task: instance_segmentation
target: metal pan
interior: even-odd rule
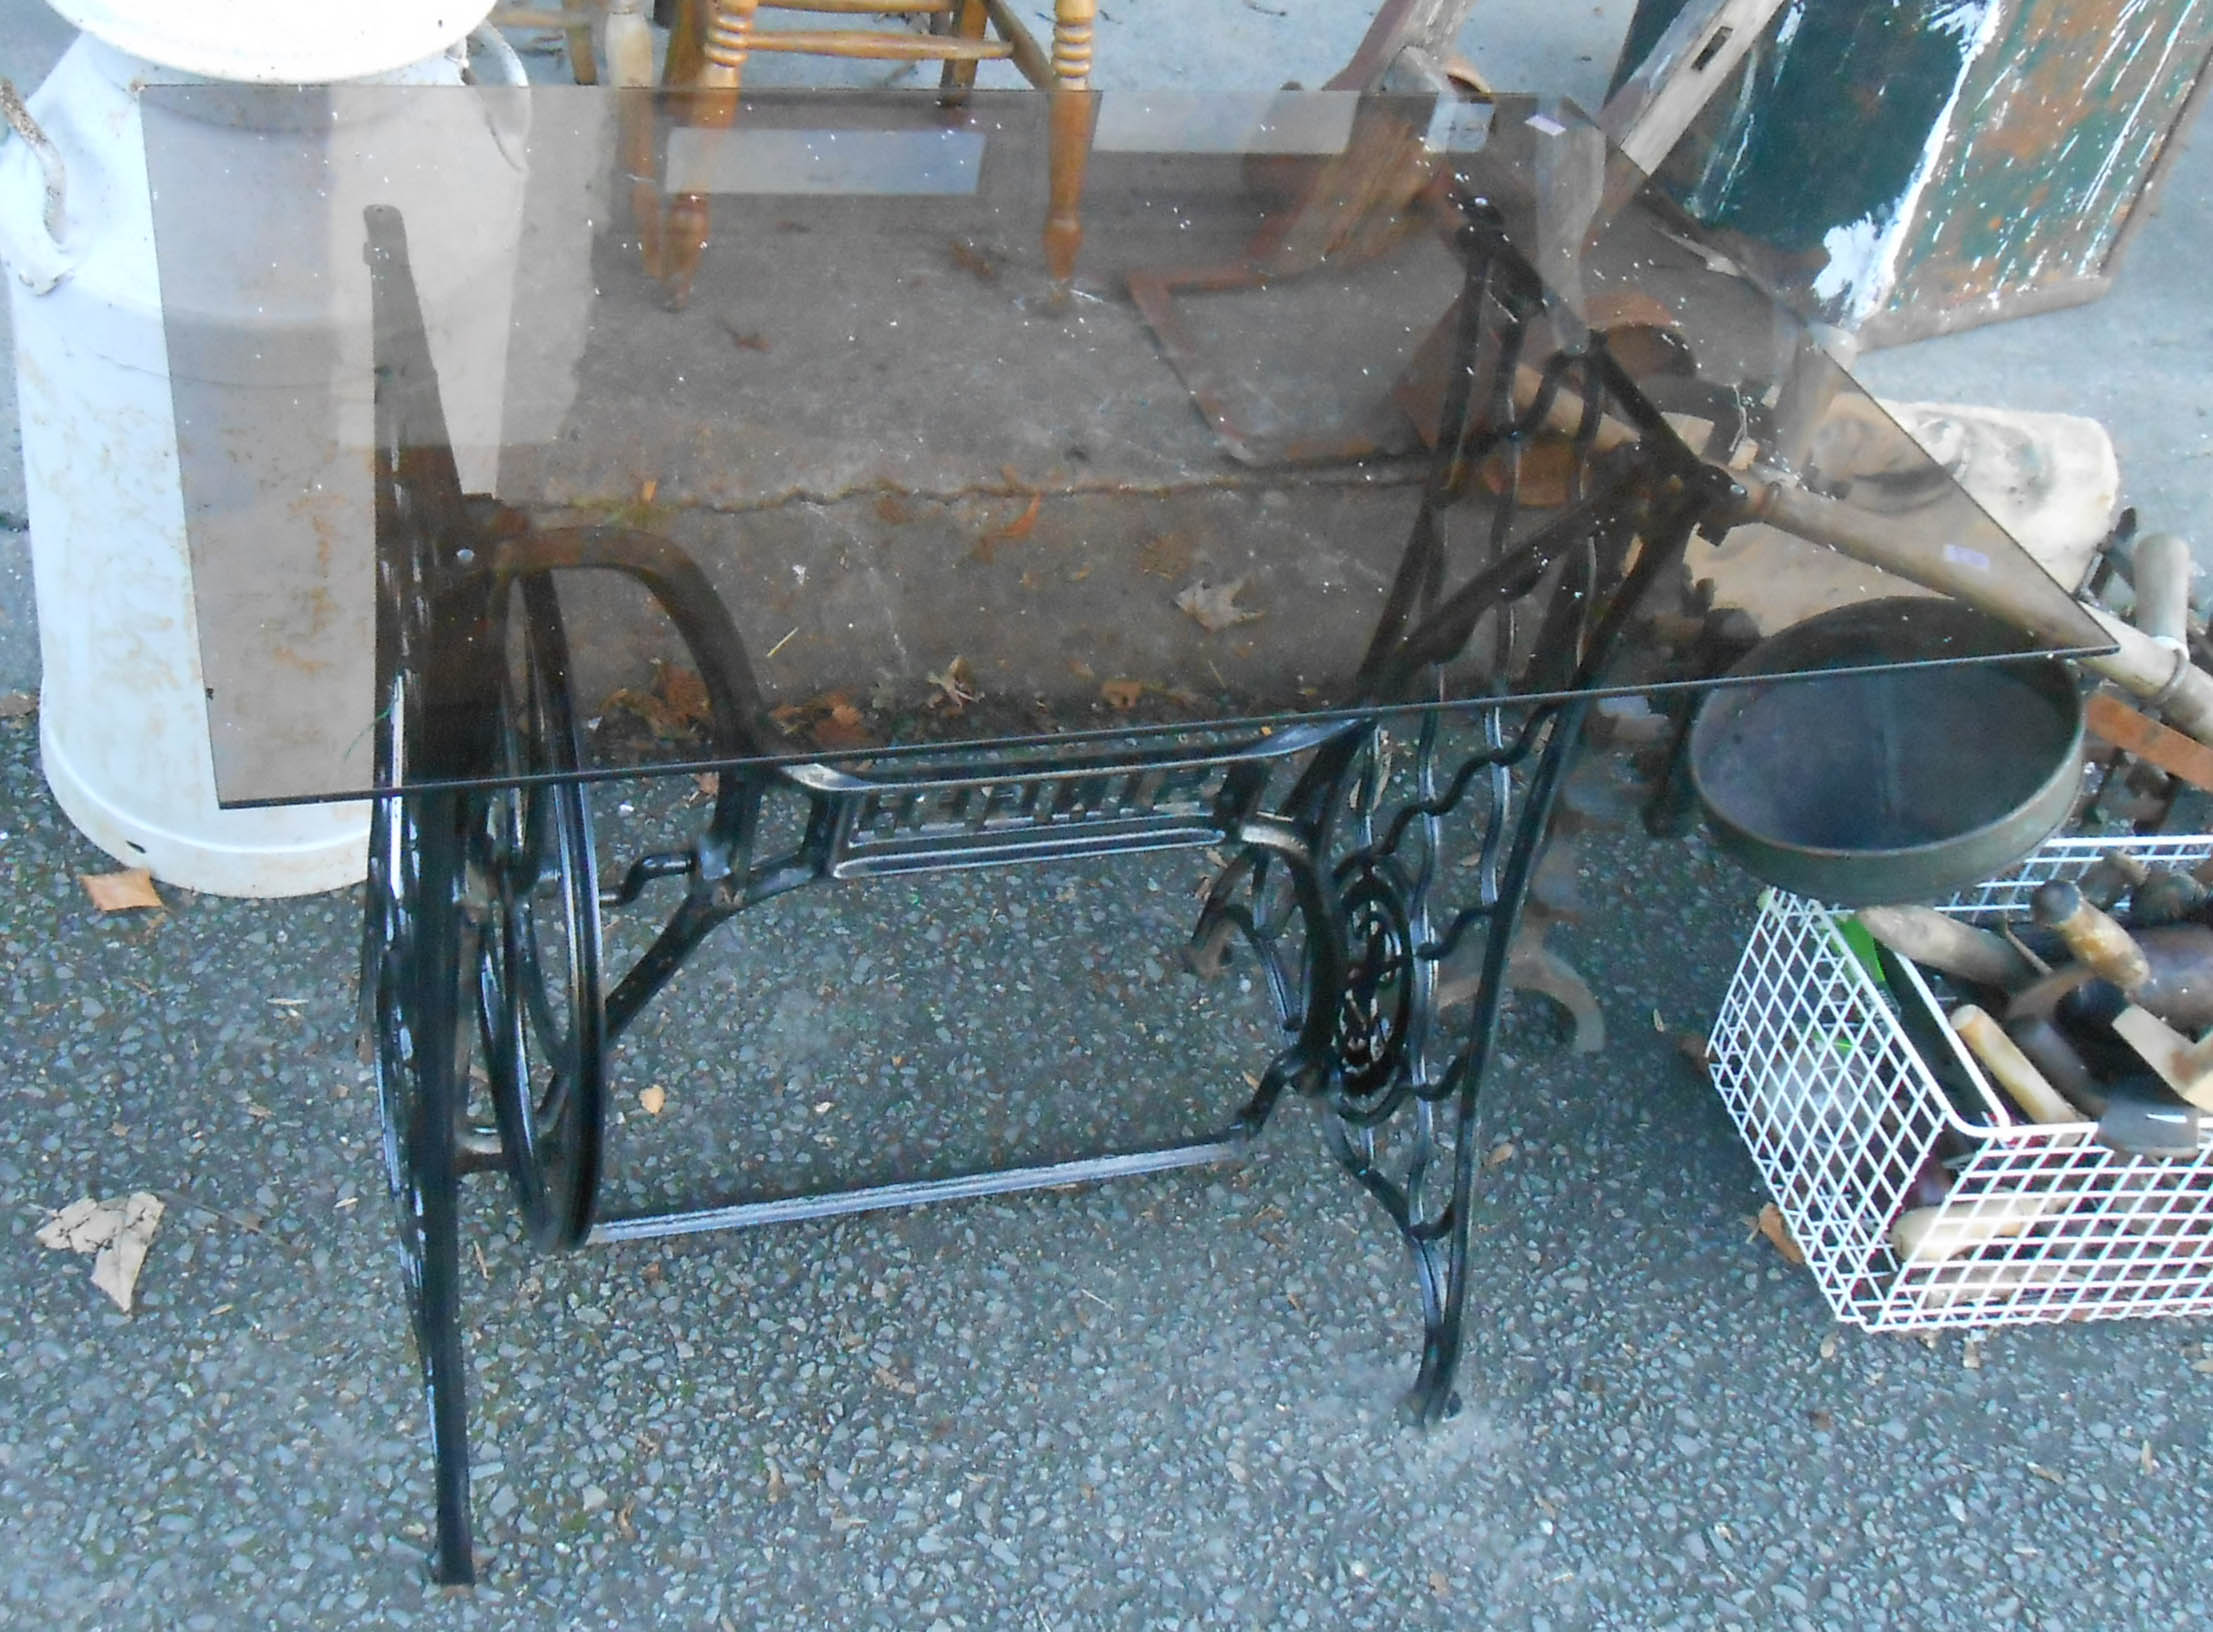
[[[1851,906],[1935,900],[2006,870],[2050,835],[2068,815],[2080,783],[2083,716],[2079,692],[2065,664],[2045,656],[1995,661],[2023,649],[2021,634],[1971,607],[1935,598],[1905,597],[1860,603],[1817,615],[1766,639],[1728,672],[1734,681],[1703,699],[1688,743],[1693,787],[1721,844],[1756,877],[1806,897]],[[1761,674],[1865,670],[1875,665],[1920,665],[1760,682]]]

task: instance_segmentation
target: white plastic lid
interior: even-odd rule
[[[326,83],[386,73],[440,53],[469,33],[489,15],[494,0],[218,0],[48,0],[54,10],[88,34],[132,56],[186,72],[223,80],[286,83]]]

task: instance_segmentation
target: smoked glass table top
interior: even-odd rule
[[[518,599],[413,597],[547,560],[502,539],[625,539],[682,557],[736,635],[743,741],[705,736],[698,655],[634,575],[551,571],[586,752],[577,774],[1268,727],[1369,709],[1695,682],[1632,614],[1606,666],[1577,663],[1594,619],[1548,619],[1544,599],[1617,586],[1700,486],[1687,578],[1714,577],[1721,601],[1804,588],[1804,604],[1944,591],[2002,612],[2032,650],[2102,648],[2102,630],[1804,331],[1658,196],[1572,106],[1526,98],[983,93],[765,93],[733,99],[576,89],[196,87],[145,91],[148,158],[208,715],[221,797],[237,804],[374,793],[380,604],[422,644]],[[378,474],[447,470],[479,532],[442,534],[431,574],[379,575]],[[494,779],[497,766],[416,756],[410,776]],[[1579,578],[1572,557],[1597,549],[1607,569]]]

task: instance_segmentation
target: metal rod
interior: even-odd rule
[[[918,1206],[936,1202],[1074,1185],[1227,1161],[1241,1154],[1248,1138],[1233,1137],[929,1180],[911,1181],[689,1211],[653,1213],[604,1220],[594,1226],[586,1242],[593,1245],[696,1234]]]

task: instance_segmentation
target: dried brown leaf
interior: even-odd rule
[[[1757,1233],[1766,1237],[1787,1262],[1795,1266],[1805,1264],[1804,1254],[1792,1237],[1786,1222],[1775,1204],[1770,1202],[1763,1206],[1754,1223]]]
[[[640,1091],[638,1098],[641,1109],[650,1116],[659,1116],[665,1107],[667,1096],[665,1089],[661,1085],[653,1084]]]
[[[780,1503],[786,1498],[787,1488],[785,1479],[780,1469],[774,1461],[770,1460],[766,1464],[765,1495],[769,1503]]]
[[[1203,580],[1195,580],[1176,595],[1174,604],[1194,619],[1209,633],[1216,633],[1260,617],[1262,613],[1235,605],[1235,598],[1245,585],[1246,579],[1241,577],[1222,585],[1209,585]]]
[[[1005,526],[986,536],[993,541],[1014,541],[1028,537],[1034,530],[1042,505],[1042,494],[1032,493],[1026,506],[1019,516]]]
[[[955,267],[986,283],[995,281],[998,274],[997,265],[989,252],[970,238],[955,238],[949,242],[949,251]]]
[[[80,881],[96,909],[104,913],[146,908],[159,909],[165,905],[154,885],[150,871],[145,868],[133,868],[100,875],[80,875]]]
[[[27,718],[36,712],[37,699],[34,694],[23,691],[0,692],[0,719],[12,719]]]
[[[843,693],[830,693],[820,700],[822,711],[813,723],[811,734],[818,745],[827,749],[843,749],[869,746],[875,740],[860,709]]]
[[[94,1254],[93,1284],[127,1313],[133,1306],[135,1286],[149,1248],[166,1208],[153,1193],[138,1191],[118,1200],[83,1198],[53,1213],[35,1236],[44,1247]]]
[[[1517,1153],[1517,1147],[1510,1141],[1501,1141],[1490,1150],[1483,1159],[1483,1167],[1487,1170],[1494,1170],[1512,1159]]]
[[[910,1397],[918,1394],[918,1386],[912,1381],[902,1377],[883,1364],[873,1367],[872,1378],[879,1386]]]
[[[1127,710],[1135,707],[1147,689],[1142,681],[1126,678],[1117,678],[1103,682],[1100,688],[1101,694],[1110,706],[1118,710]]]
[[[925,677],[937,692],[926,706],[933,710],[942,709],[957,715],[970,703],[980,700],[982,695],[976,686],[972,670],[965,657],[955,656],[943,671],[926,673]]]
[[[609,695],[603,704],[602,713],[626,712],[641,720],[658,736],[669,740],[694,735],[711,724],[712,714],[708,691],[697,671],[655,659],[652,689],[642,692],[632,688],[621,688]]]

